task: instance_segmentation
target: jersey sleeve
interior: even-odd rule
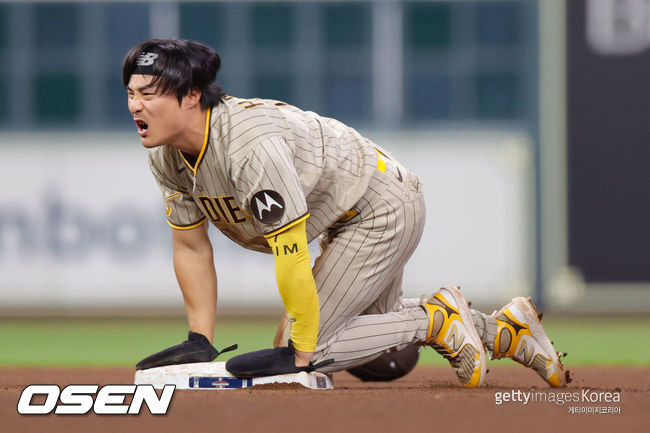
[[[293,160],[293,154],[286,142],[281,136],[273,136],[262,140],[239,162],[233,162],[232,177],[239,202],[243,205],[245,211],[252,215],[258,222],[267,238],[285,230],[308,217],[308,211],[304,193]]]
[[[161,191],[163,200],[163,208],[169,225],[176,229],[190,229],[198,226],[204,223],[206,219],[187,188],[183,186],[180,179],[174,179],[173,172],[177,170],[173,160],[166,158],[162,152],[151,152],[149,155],[149,165],[156,181]]]

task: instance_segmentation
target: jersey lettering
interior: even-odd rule
[[[224,196],[222,198],[227,209],[234,223],[239,224],[237,223],[242,223],[247,221],[245,216],[243,214],[240,218],[237,214],[237,212],[243,213],[240,208],[234,203],[234,198],[231,196]]]
[[[212,221],[217,223],[222,222],[238,224],[246,222],[247,220],[245,213],[236,204],[234,197],[230,196],[209,197],[205,196],[200,196],[198,198],[204,209],[206,214]]]
[[[243,100],[237,103],[240,105],[245,109],[249,109],[257,107],[262,106],[265,104],[259,100],[256,102],[255,98],[254,100]]]
[[[200,196],[199,199],[208,217],[214,222],[221,222],[222,218],[220,213],[218,212],[214,202],[211,197]]]

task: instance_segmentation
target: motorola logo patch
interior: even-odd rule
[[[285,211],[285,202],[280,194],[272,190],[263,190],[253,195],[251,202],[251,207],[254,217],[264,224],[271,224],[281,219]]]

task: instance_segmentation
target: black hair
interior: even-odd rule
[[[132,74],[138,73],[138,60],[143,53],[154,53],[158,55],[152,65],[150,74],[154,75],[153,84],[164,94],[175,93],[180,104],[184,96],[191,90],[197,90],[201,91],[200,106],[205,109],[219,104],[225,95],[221,87],[217,86],[215,82],[221,63],[219,55],[211,48],[205,45],[194,41],[174,39],[150,39],[135,46],[125,56],[122,66],[122,80],[126,89]]]

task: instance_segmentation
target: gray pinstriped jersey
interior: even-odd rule
[[[191,227],[206,218],[231,239],[246,248],[266,252],[271,252],[263,236],[278,230],[308,213],[307,228],[308,241],[312,240],[338,220],[362,197],[377,166],[376,146],[353,129],[333,119],[323,117],[278,101],[258,99],[242,99],[228,96],[225,101],[214,107],[211,114],[208,141],[197,161],[189,161],[178,151],[169,146],[161,146],[150,151],[149,158],[151,169],[162,191],[166,214],[170,225],[180,228]],[[265,213],[281,206],[284,211],[280,218],[268,222]],[[264,191],[275,191],[281,198],[269,193],[264,196]],[[255,212],[259,213],[257,218],[252,217]]]

